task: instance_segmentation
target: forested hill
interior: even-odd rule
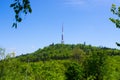
[[[17,58],[21,60],[21,61],[25,61],[25,62],[29,60],[31,62],[43,61],[54,60],[59,60],[70,59],[74,57],[75,55],[78,56],[79,56],[79,54],[89,55],[93,53],[101,53],[111,56],[120,55],[120,50],[116,49],[109,48],[105,47],[98,47],[89,45],[81,44],[75,44],[77,45],[71,44],[52,44],[48,46],[43,48],[44,49],[39,49],[36,51],[32,53],[28,54],[21,55],[16,57]]]
[[[39,49],[36,51],[32,53],[19,56],[10,58],[9,57],[5,58],[2,60],[0,60],[0,80],[120,80],[120,50],[103,47],[97,47],[89,45],[81,44],[75,44],[77,45],[71,44],[52,44],[48,46],[43,48],[44,49]]]

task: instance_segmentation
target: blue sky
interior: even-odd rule
[[[110,11],[110,10],[112,3],[114,3],[118,5],[120,4],[120,0],[30,0],[31,2],[31,6],[33,10],[33,13],[26,16],[23,16],[24,19],[22,23],[18,24],[18,28],[17,29],[11,28],[12,24],[14,21],[14,15],[13,11],[9,6],[9,4],[13,1],[7,0],[1,0],[0,7],[0,23],[1,21],[0,30],[1,37],[0,40],[0,47],[4,48],[6,49],[6,53],[15,51],[16,55],[18,55],[33,52],[39,48],[42,48],[52,43],[60,43],[61,41],[61,31],[62,23],[64,23],[64,40],[66,44],[73,44],[82,43],[86,42],[86,44],[90,44],[94,46],[104,46],[114,48],[118,48],[115,44],[116,41],[120,42],[119,33],[120,35],[120,30],[115,28],[115,25],[111,22],[109,20],[110,17],[115,17]]]

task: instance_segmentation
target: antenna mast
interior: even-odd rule
[[[61,40],[61,44],[64,44],[64,38],[63,34],[64,30],[63,23],[62,26],[62,31]]]

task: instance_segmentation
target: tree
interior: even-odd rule
[[[111,12],[119,18],[117,19],[113,18],[109,18],[116,26],[116,28],[120,28],[120,18],[119,20],[120,16],[120,6],[118,7],[117,8],[115,4],[113,4],[112,3]],[[120,46],[120,43],[116,42],[117,46]]]
[[[5,49],[1,48],[0,49],[0,60],[5,58]]]
[[[7,59],[15,57],[15,52],[11,52],[13,53],[9,53],[5,55],[5,59]]]
[[[107,54],[103,51],[102,50],[100,51],[95,51],[91,53],[93,54],[89,54],[91,55],[87,58],[86,59],[84,63],[84,72],[85,70],[84,74],[85,72],[85,78],[86,76],[87,80],[103,80],[103,74],[104,76],[103,71],[107,71],[105,69],[103,70],[104,63],[107,58]]]
[[[30,1],[28,0],[14,0],[14,2],[10,5],[11,9],[12,7],[15,13],[15,21],[12,26],[13,27],[17,28],[17,23],[22,22],[22,17],[20,16],[21,14],[22,13],[26,15],[26,14],[31,13],[32,13],[32,10],[30,5]]]
[[[73,50],[72,59],[80,63],[84,61],[85,56],[85,52],[81,49],[79,47],[75,47]]]
[[[83,76],[83,70],[81,66],[80,65],[80,64],[73,62],[69,65],[69,66],[65,74],[67,78],[66,80],[82,80]]]

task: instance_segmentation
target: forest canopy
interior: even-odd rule
[[[120,50],[108,48],[106,47],[97,47],[89,45],[81,44],[75,44],[77,45],[71,44],[52,44],[48,46],[43,48],[44,49],[39,49],[36,51],[32,53],[22,55],[14,57],[2,59],[0,62],[0,76],[1,80],[11,80],[15,79],[16,80],[22,80],[26,79],[31,80],[119,80],[120,78]]]

